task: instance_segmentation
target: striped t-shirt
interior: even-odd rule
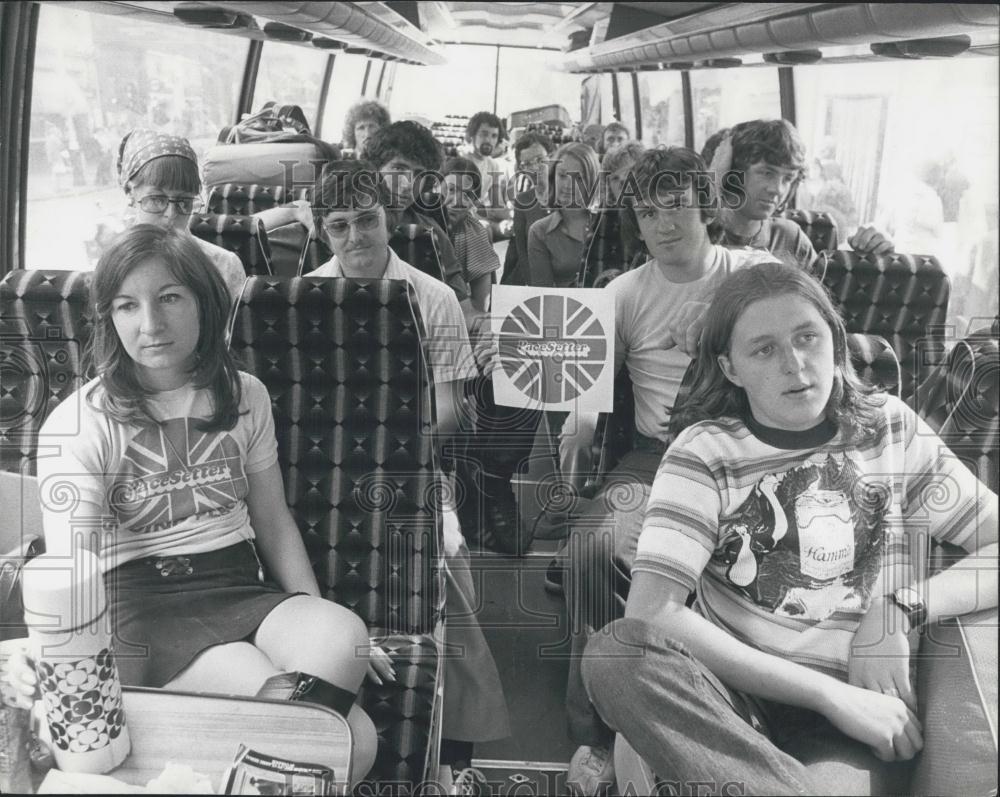
[[[948,449],[923,421],[899,400],[889,396],[879,411],[878,421],[865,441],[856,444],[837,431],[829,441],[791,449],[786,441],[763,442],[743,422],[729,418],[699,423],[684,431],[667,452],[654,480],[633,569],[667,576],[698,593],[697,609],[710,620],[751,647],[845,679],[851,640],[872,599],[923,577],[930,536],[974,550],[980,546],[976,520],[995,497]]]

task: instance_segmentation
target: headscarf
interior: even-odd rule
[[[177,156],[189,159],[197,166],[198,162],[196,154],[187,139],[141,128],[133,130],[124,137],[119,147],[119,153],[117,166],[120,184],[124,186],[138,173],[141,168],[154,159],[166,156]]]

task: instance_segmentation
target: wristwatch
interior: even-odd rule
[[[922,631],[928,619],[928,612],[926,604],[921,595],[914,589],[910,587],[900,587],[888,596],[891,601],[902,610],[907,617],[911,630]]]

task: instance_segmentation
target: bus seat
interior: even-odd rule
[[[956,344],[943,364],[930,373],[918,389],[910,405],[921,415],[953,452],[962,461],[995,493],[1000,487],[1000,352],[997,339],[988,334],[972,334]]]
[[[817,252],[837,250],[838,246],[838,229],[835,219],[829,214],[825,212],[796,209],[788,209],[777,215],[796,222],[802,229],[811,242]]]
[[[913,394],[928,364],[942,362],[944,349],[944,330],[950,293],[950,281],[935,257],[922,255],[893,254],[878,256],[839,250],[822,253],[815,266],[817,276],[829,290],[842,315],[848,332],[880,335],[890,343],[901,364],[902,376],[900,395],[905,401]]]
[[[583,248],[583,253],[578,280],[579,287],[603,287],[615,276],[636,266],[642,249],[641,245],[628,239],[622,232],[622,210],[611,208],[592,215],[586,233]]]
[[[396,225],[390,236],[389,245],[400,259],[421,271],[439,280],[444,281],[443,271],[432,228],[413,224]]]
[[[901,388],[902,374],[901,364],[895,352],[888,342],[882,336],[859,333],[848,333],[847,337],[848,351],[852,364],[862,381],[883,391],[899,397]]]
[[[441,520],[436,501],[441,489],[439,465],[431,432],[433,395],[421,340],[423,335],[417,302],[405,281],[299,277],[295,278],[257,277],[248,280],[235,317],[231,346],[250,372],[262,380],[271,394],[280,462],[289,506],[303,534],[324,595],[355,611],[392,656],[398,679],[383,685],[366,684],[362,704],[379,731],[379,751],[370,780],[420,783],[435,772],[439,731],[443,602]]]
[[[267,235],[263,226],[257,218],[252,216],[232,214],[196,213],[191,216],[189,227],[192,233],[199,238],[234,253],[239,257],[248,276],[267,275],[272,273],[270,248]]]
[[[282,185],[250,184],[228,182],[209,186],[208,211],[212,213],[223,214],[253,215],[260,212],[285,205],[300,199],[311,200],[311,186],[302,186],[293,191],[286,191]]]
[[[16,270],[7,273],[0,285],[0,470],[34,475],[36,471],[36,451],[39,445],[38,433],[48,414],[68,396],[86,382],[82,356],[92,330],[89,288],[91,276],[88,272],[48,270]]]

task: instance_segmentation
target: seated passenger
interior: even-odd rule
[[[741,195],[729,191],[719,216],[725,233],[719,242],[726,246],[766,249],[782,262],[808,270],[816,258],[814,247],[799,225],[791,220],[772,215],[784,209],[797,184],[803,178],[806,162],[806,151],[797,130],[786,120],[756,120],[735,125],[730,131],[719,131],[710,138],[702,154],[726,186],[725,172],[733,171],[743,177]],[[893,252],[893,243],[873,227],[861,227],[848,241],[854,250],[879,255]]]
[[[591,148],[598,156],[603,155],[603,141],[604,127],[599,124],[588,124],[581,129],[578,140]]]
[[[371,136],[377,131],[390,125],[391,119],[388,110],[378,101],[363,99],[352,105],[348,111],[343,131],[342,147],[352,149],[356,158],[363,160],[366,156],[366,145]]]
[[[454,250],[446,231],[430,214],[439,208],[431,207],[423,196],[429,180],[440,171],[443,159],[441,146],[426,127],[410,120],[394,123],[376,132],[367,144],[369,157],[389,189],[391,199],[390,204],[398,224],[414,224],[431,229],[439,259],[444,281],[454,292],[463,310],[468,325],[472,327],[480,315],[471,305],[468,288]]]
[[[500,266],[499,259],[489,239],[489,235],[475,212],[482,188],[480,172],[469,158],[456,157],[447,159],[442,168],[444,179],[442,189],[449,222],[449,235],[470,290],[472,302],[475,308],[484,312],[488,309],[488,305],[493,276]]]
[[[528,285],[530,279],[528,261],[528,231],[533,224],[550,213],[549,189],[549,158],[554,148],[552,141],[543,134],[529,131],[518,138],[514,148],[518,178],[525,178],[525,183],[514,197],[513,239],[508,246],[501,283],[512,285]]]
[[[635,553],[646,496],[667,445],[671,411],[690,358],[685,352],[694,348],[687,340],[691,320],[702,316],[718,285],[732,272],[769,255],[749,250],[733,250],[714,244],[716,205],[714,186],[706,183],[701,191],[695,190],[697,176],[705,171],[704,161],[692,150],[678,147],[645,151],[636,164],[633,172],[640,197],[626,212],[624,223],[647,247],[651,260],[611,281],[605,289],[613,294],[615,305],[615,372],[626,366],[633,385],[638,444],[606,478],[604,488],[573,526],[568,546],[573,574],[566,594],[573,648],[566,697],[570,738],[581,746],[570,765],[569,782],[585,794],[592,794],[613,778],[610,745],[613,737],[590,706],[579,675],[580,658],[590,632],[613,619],[617,611],[607,586],[612,583],[612,555],[629,566]],[[564,423],[560,448],[563,476],[579,469],[589,473],[588,456],[598,416],[578,413]]]
[[[426,344],[434,385],[438,441],[441,446],[459,427],[458,409],[464,398],[465,382],[477,374],[460,307],[451,288],[399,259],[389,246],[387,211],[391,196],[372,163],[354,160],[328,163],[323,172],[319,203],[314,207],[316,228],[321,230],[335,257],[307,276],[406,280],[413,287],[428,339]],[[476,596],[469,564],[469,552],[457,520],[455,507],[447,499],[444,511],[447,600],[446,638],[457,652],[446,657],[443,732],[446,763],[468,767],[473,743],[499,739],[510,735],[508,716],[497,667],[475,618]]]
[[[626,271],[645,260],[642,244],[631,235],[625,235],[622,228],[622,219],[628,210],[623,207],[621,201],[628,175],[645,150],[640,142],[628,142],[616,150],[605,155],[602,164],[602,175],[605,179],[603,206],[598,217],[592,221],[590,232],[584,244],[585,285],[591,285],[606,272]]]
[[[687,420],[697,421],[678,436],[658,469],[645,514],[625,616],[591,638],[583,663],[583,679],[600,716],[629,742],[655,772],[670,781],[707,784],[706,793],[726,793],[725,783],[747,794],[888,794],[905,792],[897,771],[878,763],[911,760],[924,746],[915,686],[911,676],[911,641],[932,622],[997,605],[997,499],[945,446],[930,428],[897,398],[874,394],[859,382],[848,360],[844,325],[823,288],[806,273],[784,264],[767,263],[737,272],[720,286],[708,313]],[[961,546],[971,554],[950,569],[926,579],[922,575],[928,535]],[[694,608],[685,605],[696,589]]]
[[[201,207],[200,193],[202,188],[197,157],[187,139],[146,129],[135,129],[125,136],[119,145],[118,166],[119,180],[134,212],[133,224],[150,224],[175,231],[192,239],[222,276],[232,301],[238,299],[246,278],[244,266],[236,254],[192,235],[189,230],[190,215]]]
[[[542,287],[571,287],[576,285],[581,269],[584,241],[591,222],[591,206],[596,203],[600,165],[597,156],[591,148],[581,143],[570,143],[559,148],[552,157],[554,186],[553,195],[555,211],[533,224],[528,234],[528,259],[531,285]]]
[[[355,775],[361,779],[375,761],[375,726],[354,702],[368,666],[368,636],[362,620],[346,608],[323,599],[299,532],[285,501],[269,395],[259,380],[238,370],[224,336],[230,302],[223,281],[190,236],[142,223],[123,233],[102,256],[95,270],[92,355],[98,376],[58,406],[46,420],[40,434],[59,454],[38,457],[38,479],[45,496],[71,480],[74,507],[41,501],[47,553],[69,557],[80,544],[97,555],[106,579],[109,615],[115,627],[116,659],[124,685],[254,695],[270,678],[282,672],[298,673],[302,699],[336,709],[353,727]],[[34,691],[35,677],[22,663],[11,667],[26,702]],[[203,468],[195,464],[213,450],[226,467]]]
[[[505,125],[501,119],[491,112],[481,111],[472,116],[466,126],[465,135],[466,146],[462,148],[461,154],[473,161],[481,176],[481,192],[479,196],[488,208],[502,208],[506,205],[503,200],[506,175],[500,160],[493,155],[500,143],[506,139]]]
[[[624,125],[618,122],[610,122],[604,129],[602,137],[603,149],[603,157],[619,150],[630,140],[630,132]]]

